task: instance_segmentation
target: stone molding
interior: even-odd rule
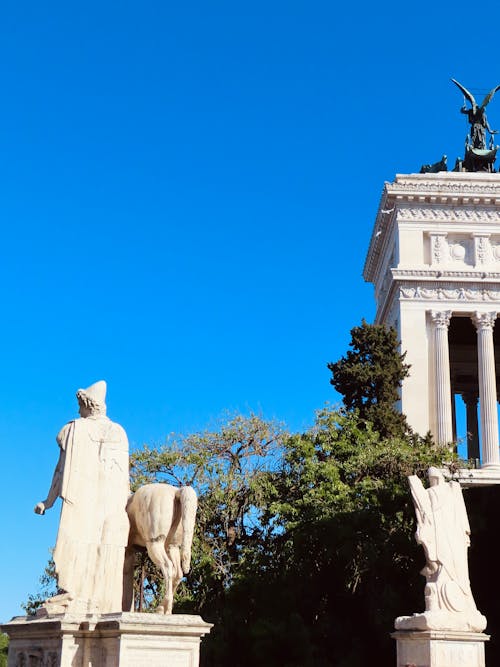
[[[500,197],[500,180],[496,174],[479,173],[475,174],[468,173],[442,172],[437,174],[422,175],[418,174],[397,174],[394,182],[385,182],[385,189],[389,194],[407,191],[411,193],[419,192],[426,193],[434,193],[440,196],[444,193],[457,194],[467,193],[473,195],[488,195]]]
[[[448,278],[468,280],[490,280],[495,281],[500,280],[500,272],[496,272],[480,270],[474,270],[466,271],[462,270],[436,269],[410,269],[394,268],[391,269],[394,279],[409,277],[424,278]]]
[[[409,286],[399,286],[399,296],[401,300],[426,301],[438,301],[455,302],[459,301],[466,302],[500,302],[500,287],[487,289],[487,288],[473,286],[463,287],[453,287],[450,283],[449,287],[443,286],[435,287]]]
[[[462,208],[458,209],[427,206],[428,207],[421,206],[417,207],[401,206],[398,210],[396,219],[404,221],[408,220],[425,222],[432,221],[444,221],[452,223],[471,222],[477,222],[500,223],[500,211],[492,208]]]

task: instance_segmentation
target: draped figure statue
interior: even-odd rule
[[[486,618],[477,610],[470,586],[467,554],[470,543],[470,528],[460,483],[453,481],[446,481],[439,469],[431,467],[428,472],[430,486],[426,490],[418,477],[413,475],[408,478],[417,519],[416,541],[423,546],[427,562],[421,573],[426,577],[425,598],[425,613],[399,617],[395,624],[396,629],[439,630],[466,630],[481,632],[486,626]]]
[[[106,382],[100,381],[86,389],[77,391],[80,418],[71,421],[62,428],[57,437],[60,452],[47,499],[35,505],[35,513],[42,514],[53,505],[58,496],[62,498],[62,507],[56,544],[53,555],[60,593],[47,601],[44,606],[47,612],[61,613],[67,611],[104,613],[122,611],[124,553],[128,541],[129,525],[126,509],[129,492],[129,474],[128,441],[124,429],[106,416]]]

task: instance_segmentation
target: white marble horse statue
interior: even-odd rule
[[[175,592],[184,574],[188,573],[190,568],[191,552],[197,506],[197,496],[193,488],[188,486],[178,487],[163,483],[145,485],[137,490],[128,500],[127,511],[130,522],[129,541],[125,555],[123,610],[133,610],[133,580],[134,558],[136,547],[146,547],[149,557],[161,569],[165,582],[165,597],[155,611],[171,615]]]

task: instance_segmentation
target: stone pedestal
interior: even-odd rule
[[[398,631],[390,635],[397,641],[397,667],[485,667],[484,643],[489,640],[489,636],[483,633],[479,633],[455,631]]]
[[[166,615],[123,612],[97,615],[56,615],[45,618],[17,617],[0,628],[10,637],[8,667],[198,667],[200,642],[202,637],[210,632],[212,625],[204,622],[200,616],[186,615]]]

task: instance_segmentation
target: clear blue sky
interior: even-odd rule
[[[33,515],[33,506],[46,495],[57,456],[56,432],[76,414],[75,390],[104,377],[108,383],[108,414],[126,427],[132,447],[161,442],[168,433],[201,430],[226,410],[254,411],[285,421],[291,429],[304,429],[324,402],[335,399],[325,364],[345,352],[351,327],[374,316],[372,287],[363,283],[361,273],[383,182],[448,154],[451,165],[462,150],[466,127],[458,111],[463,99],[449,81],[451,75],[474,91],[486,91],[500,82],[497,3],[485,1],[475,17],[471,3],[452,1],[415,4],[277,0],[190,2],[35,2],[4,2],[0,11],[0,192],[1,364],[0,441],[2,445],[3,478],[0,621],[20,612],[19,604],[34,589],[55,539],[59,507],[43,517]],[[490,104],[491,126],[500,126],[500,97]]]

